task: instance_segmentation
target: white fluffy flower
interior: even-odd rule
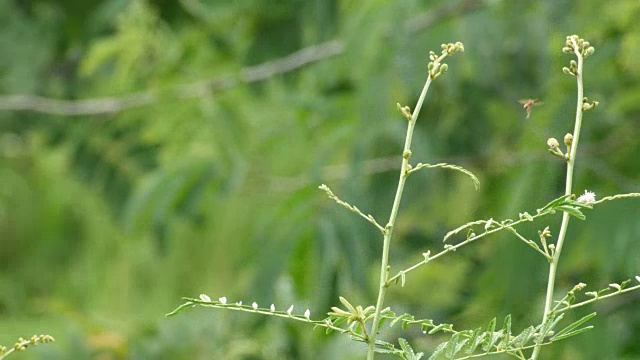
[[[258,304],[255,302],[253,302],[252,305],[253,309],[257,309],[258,308]]]
[[[287,312],[291,317],[292,313],[292,312],[294,308],[294,305],[292,305],[288,308]]]
[[[227,298],[225,297],[221,297],[218,299],[221,304],[226,304],[227,302]]]
[[[275,310],[275,305],[273,304],[271,304],[270,309],[271,312],[274,312]]]
[[[200,294],[200,296],[199,296],[202,301],[207,302],[211,302],[211,298],[208,295],[204,294]]]
[[[585,193],[577,198],[577,201],[586,204],[591,204],[595,203],[596,199],[595,198],[596,194],[587,190],[585,190]]]
[[[304,317],[308,319],[310,318],[310,311],[308,308],[304,313]]]

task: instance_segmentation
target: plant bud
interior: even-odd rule
[[[554,149],[559,148],[559,142],[554,138],[549,138],[547,142],[547,145],[550,147],[548,148]]]
[[[571,147],[572,142],[573,138],[572,134],[568,133],[564,136],[564,143],[567,147]]]
[[[595,52],[595,48],[591,46],[592,47],[587,48],[586,52],[588,56],[589,55],[590,55],[594,53]]]

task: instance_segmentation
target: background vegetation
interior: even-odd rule
[[[359,359],[365,350],[345,340],[277,319],[198,309],[167,320],[163,315],[180,303],[180,297],[201,294],[287,308],[291,303],[320,317],[343,295],[356,303],[374,303],[381,242],[373,227],[329,201],[317,186],[324,182],[343,198],[381,219],[388,217],[406,125],[395,104],[414,104],[426,75],[427,53],[444,42],[463,41],[467,52],[451,61],[449,72],[431,90],[414,136],[414,161],[459,163],[479,175],[483,185],[477,193],[467,178],[443,171],[422,172],[408,181],[391,256],[394,269],[420,260],[422,251],[439,248],[445,232],[477,218],[515,218],[520,211],[532,211],[562,194],[565,166],[546,152],[546,139],[571,132],[575,97],[575,81],[560,71],[569,59],[560,52],[566,34],[579,33],[598,49],[585,65],[586,96],[601,103],[597,110],[586,114],[575,185],[602,195],[639,191],[640,145],[640,2],[633,0],[453,1],[221,0],[140,1],[10,0],[0,1],[0,344],[12,344],[19,337],[48,332],[58,340],[15,357],[39,359]],[[407,276],[407,288],[394,287],[387,298],[394,310],[454,323],[459,328],[473,328],[512,313],[516,331],[540,319],[548,266],[523,244],[504,234],[483,240]],[[588,222],[572,221],[560,269],[559,292],[582,281],[598,289],[640,273],[640,204],[630,199],[604,204],[588,214]],[[640,359],[640,296],[623,296],[597,306],[596,329],[543,351],[545,359]],[[418,351],[430,351],[442,338],[408,334]],[[545,103],[535,108],[528,121],[518,99],[538,97]],[[556,235],[561,216],[549,224]],[[530,227],[531,238],[542,224]]]

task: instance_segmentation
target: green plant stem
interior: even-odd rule
[[[390,244],[402,196],[405,183],[408,175],[409,165],[409,160],[411,152],[411,146],[413,133],[418,116],[432,80],[430,74],[426,81],[414,110],[408,124],[403,153],[403,158],[399,176],[398,184],[389,220],[385,227],[383,243],[383,250],[380,271],[379,289],[373,321],[369,332],[367,356],[367,360],[373,360],[375,355],[375,342],[380,320],[380,315],[388,286],[387,280],[389,276],[389,266],[388,262],[389,256]],[[438,62],[444,58],[444,55],[438,59]]]
[[[174,316],[179,313],[198,305],[205,307],[224,309],[264,315],[284,318],[301,322],[311,324],[317,327],[323,327],[340,333],[344,333],[348,334],[358,341],[366,342],[366,337],[349,329],[345,329],[335,325],[331,322],[326,320],[313,320],[301,315],[294,315],[288,312],[280,311],[271,311],[270,309],[258,308],[254,308],[248,305],[226,304],[214,301],[205,301],[193,298],[182,298],[187,301],[171,312],[165,315],[166,317]]]
[[[7,352],[2,355],[0,355],[0,360],[2,360],[9,356],[11,354],[17,350],[14,348],[12,348],[7,351]]]
[[[604,295],[600,295],[591,299],[587,300],[577,303],[565,306],[565,307],[557,309],[553,309],[552,312],[556,313],[560,313],[590,304],[595,302],[601,300],[640,289],[640,284],[632,287],[627,288],[608,294]]]
[[[519,225],[525,222],[530,222],[539,217],[540,217],[553,213],[549,210],[547,210],[531,216],[531,220],[527,219],[521,219],[509,224],[508,226],[497,224],[497,227],[469,238],[455,245],[446,248],[437,254],[428,256],[423,260],[401,271],[389,279],[387,283],[389,285],[401,277],[401,276],[415,270],[420,267],[450,252],[454,252],[459,248],[484,237],[502,230],[505,230],[514,226]]]
[[[508,229],[526,222],[530,222],[539,217],[554,213],[552,210],[546,210],[531,216],[531,220],[525,219],[521,219],[512,223],[507,226],[501,226],[469,238],[464,241],[453,246],[449,247],[434,255],[430,255],[423,260],[399,272],[387,280],[389,285],[408,273],[413,271],[422,266],[450,252],[456,251],[458,248],[480,239],[486,236],[502,230]],[[640,193],[628,193],[626,194],[621,194],[605,197],[595,202],[594,205],[600,204],[607,201],[628,198],[636,198],[640,197]]]
[[[577,102],[575,124],[569,157],[567,161],[567,169],[565,189],[565,195],[571,195],[572,193],[574,167],[582,122],[583,108],[583,80],[582,76],[583,72],[583,56],[580,52],[578,45],[574,40],[574,52],[577,57],[577,70],[575,75],[577,82]],[[556,275],[557,269],[566,234],[568,227],[570,215],[567,212],[563,213],[562,221],[552,260],[549,267],[549,272],[542,323],[546,322],[552,307]],[[531,360],[536,360],[542,347],[537,345],[532,352]]]

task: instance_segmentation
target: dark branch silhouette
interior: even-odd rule
[[[226,75],[213,79],[175,86],[161,93],[180,99],[189,99],[198,98],[221,92],[242,84],[247,84],[265,80],[277,75],[288,73],[300,69],[307,65],[343,54],[346,47],[344,41],[337,39],[304,48],[286,56],[241,69],[239,73]],[[81,100],[66,100],[50,98],[36,95],[22,95],[16,94],[0,96],[0,111],[30,111],[56,115],[69,116],[108,114],[113,114],[129,109],[150,105],[160,100],[160,91],[152,90],[146,90],[118,97],[105,97]],[[462,0],[453,4],[449,3],[410,19],[405,24],[407,32],[416,33],[428,28],[442,21],[480,9],[489,3],[485,0]]]

